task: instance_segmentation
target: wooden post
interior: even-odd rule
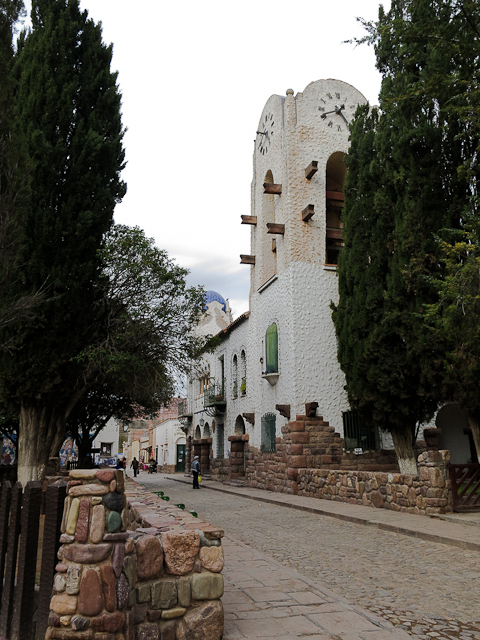
[[[9,525],[9,520],[12,490],[10,481],[6,481],[3,485],[0,497],[0,603],[3,589],[3,580],[7,550],[8,533]]]
[[[44,640],[48,624],[52,588],[57,560],[57,554],[59,546],[60,530],[66,494],[67,482],[60,480],[47,487],[45,503],[45,515],[40,582],[36,620],[35,640]]]
[[[10,640],[22,640],[32,637],[32,631],[36,566],[37,556],[40,511],[42,498],[42,484],[37,481],[29,481],[26,487],[23,500],[21,522],[21,535],[18,562],[10,636]]]
[[[8,543],[4,585],[0,618],[0,637],[9,638],[9,629],[11,617],[11,612],[13,604],[14,587],[17,559],[18,544],[20,532],[20,523],[22,500],[22,486],[20,482],[16,482],[13,488],[12,493],[10,523],[8,534]]]

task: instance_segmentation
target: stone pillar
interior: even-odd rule
[[[194,439],[193,442],[193,456],[199,456],[199,460],[201,456],[201,439]]]
[[[233,435],[228,437],[228,439],[231,443],[230,462],[231,479],[243,478],[245,474],[245,442],[249,440],[249,434],[243,434],[241,435]]]
[[[186,449],[186,468],[185,470],[186,474],[190,474],[193,460],[192,459],[192,436],[188,436],[187,438]]]
[[[204,438],[199,442],[201,442],[200,447],[200,462],[202,474],[206,474],[210,472],[210,451],[212,442],[212,438]]]
[[[117,592],[121,587],[122,568],[125,550],[127,512],[125,499],[123,470],[92,470],[70,470],[60,537],[61,546],[58,553],[59,561],[56,568],[46,639],[68,640],[72,638],[123,637],[126,615],[117,607]]]

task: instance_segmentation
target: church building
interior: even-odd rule
[[[241,223],[251,226],[251,251],[241,256],[241,261],[250,272],[249,311],[233,321],[227,300],[213,290],[207,293],[204,312],[197,330],[201,335],[219,335],[220,345],[196,364],[188,382],[187,401],[181,406],[180,417],[187,435],[187,470],[195,453],[201,456],[202,473],[224,480],[246,482],[252,486],[295,492],[296,471],[299,467],[369,469],[387,471],[398,470],[391,439],[361,423],[350,410],[345,389],[345,378],[337,359],[337,345],[330,304],[338,301],[337,260],[343,245],[341,212],[344,204],[343,188],[346,175],[344,156],[348,149],[349,125],[358,105],[367,102],[364,96],[352,86],[336,79],[312,81],[301,94],[288,89],[285,96],[272,95],[260,115],[254,150],[250,215],[242,215]]]

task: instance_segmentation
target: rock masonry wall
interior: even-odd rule
[[[282,427],[282,438],[276,438],[276,452],[264,453],[248,444],[248,435],[232,437],[232,451],[230,459],[213,460],[211,476],[218,481],[238,480],[240,475],[242,455],[237,449],[244,439],[245,472],[244,481],[247,486],[273,491],[346,502],[422,515],[452,511],[452,490],[447,466],[450,459],[449,451],[430,450],[421,452],[418,458],[419,476],[400,474],[394,452],[374,451],[358,456],[343,450],[344,442],[338,433],[320,417],[309,418],[298,415],[296,420]]]
[[[388,509],[421,515],[430,515],[436,513],[452,512],[452,500],[451,483],[447,467],[450,457],[450,451],[426,451],[418,456],[419,475],[405,475],[398,473],[383,473],[363,471],[345,471],[322,469],[300,469],[298,475],[298,495],[308,496]]]
[[[72,470],[69,476],[59,549],[46,639],[73,640],[191,640],[201,639],[220,640],[223,635],[223,607],[220,599],[223,594],[223,531],[170,504],[129,480],[125,489],[125,472],[109,470]]]

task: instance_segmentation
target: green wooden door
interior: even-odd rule
[[[186,445],[184,444],[182,445],[177,445],[176,469],[177,472],[184,472],[185,470],[186,452]]]

